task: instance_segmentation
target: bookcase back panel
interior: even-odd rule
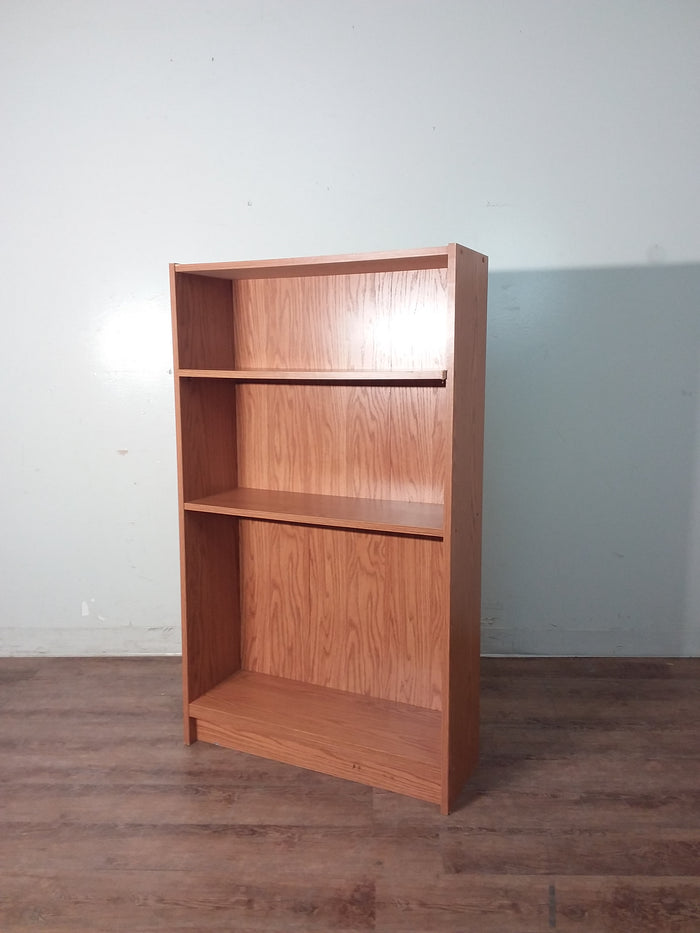
[[[335,386],[332,390],[322,385],[239,384],[237,394],[238,447],[238,481],[241,486],[322,494],[436,503],[443,501],[446,464],[446,389],[426,386]]]
[[[233,282],[235,368],[331,370],[445,369],[447,301],[445,268],[330,276],[238,280]]]
[[[444,578],[445,549],[442,541],[352,532],[252,520],[240,520],[242,667],[249,670],[433,709],[441,708],[441,660],[445,633]]]

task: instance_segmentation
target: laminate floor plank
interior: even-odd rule
[[[661,700],[657,688],[652,691],[653,696],[645,696],[643,682],[636,682],[637,696],[633,690],[618,692],[555,691],[551,685],[525,683],[526,689],[522,689],[523,682],[515,682],[512,692],[502,685],[499,693],[490,693],[485,690],[482,695],[482,719],[486,723],[552,726],[563,723],[581,727],[615,728],[622,726],[631,727],[648,725],[655,727],[677,724],[680,716],[685,717],[686,726],[698,727],[700,720],[698,705],[700,694],[693,681],[665,681],[669,688],[669,696]]]
[[[574,748],[570,757],[520,759],[508,756],[484,760],[470,783],[473,790],[491,791],[497,787],[507,788],[512,792],[532,792],[542,788],[545,780],[548,793],[563,793],[575,787],[578,793],[601,793],[664,795],[669,792],[695,792],[700,786],[700,759],[641,758],[625,763],[625,759],[616,757],[613,753],[604,755],[577,755]]]
[[[606,678],[621,682],[627,680],[646,680],[650,681],[684,679],[697,682],[700,675],[700,658],[665,658],[633,657],[629,658],[607,657],[536,657],[530,658],[495,657],[484,659],[490,683],[504,678],[510,683],[517,680],[546,678],[549,683],[561,678],[574,677],[581,685],[589,681],[593,690],[596,679]]]
[[[443,818],[434,805],[201,743],[185,748],[181,738],[180,660],[176,658],[142,659],[0,659],[0,931],[65,933],[219,931],[443,933],[700,933],[700,661],[653,659],[484,659],[481,761],[452,815]]]
[[[10,875],[3,882],[5,901],[15,905],[4,911],[2,930],[50,930],[54,933],[114,933],[145,933],[157,930],[237,931],[242,930],[271,933],[341,930],[359,933],[375,929],[375,892],[372,880],[347,877],[337,883],[311,880],[305,885],[270,878],[263,866],[258,866],[258,879],[251,883],[232,878],[229,871],[109,871],[90,873],[63,872],[59,875]]]
[[[590,720],[562,720],[555,722],[540,722],[525,727],[521,724],[497,724],[489,722],[482,723],[481,734],[482,759],[487,750],[493,750],[492,758],[505,757],[518,759],[535,758],[553,759],[592,754],[596,755],[612,753],[616,760],[635,758],[653,758],[700,759],[700,744],[697,740],[700,729],[696,722],[686,722],[680,713],[677,719],[662,726],[649,724],[642,728]]]
[[[89,865],[91,871],[211,871],[234,870],[238,882],[254,883],[267,871],[276,879],[303,885],[308,878],[317,875],[336,884],[350,876],[358,877],[375,869],[379,844],[368,831],[339,826],[316,829],[299,826],[233,826],[229,824],[127,824],[38,824],[29,830],[25,822],[4,825],[4,844],[8,851],[0,867],[1,876],[16,874],[50,875],[68,871],[81,872]]]
[[[377,887],[376,928],[384,933],[535,933],[638,933],[696,933],[700,928],[700,886],[684,877],[650,880],[646,878],[593,876],[561,879],[555,876],[509,876],[481,874],[428,878],[419,889],[409,893],[402,889]]]
[[[372,827],[371,788],[352,784],[339,788],[298,786],[270,788],[224,786],[172,785],[164,780],[162,784],[153,783],[97,784],[25,784],[5,788],[5,805],[12,813],[15,820],[48,822],[59,819],[64,822],[99,822],[109,813],[110,820],[143,823],[162,821],[182,824],[215,822],[233,825],[254,825],[270,822],[274,825],[335,825]]]
[[[615,933],[626,930],[641,933],[696,933],[700,928],[700,885],[697,879],[684,877],[674,878],[619,877],[608,876],[593,878],[570,877],[553,879],[553,899],[555,905],[556,929],[562,933],[585,933],[600,931]]]
[[[512,878],[502,874],[494,876],[480,873],[474,876],[461,876],[427,875],[418,888],[409,889],[390,882],[377,885],[376,929],[386,933],[491,933],[550,933],[549,910],[549,878],[521,876]]]

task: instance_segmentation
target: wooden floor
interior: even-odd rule
[[[484,660],[481,764],[453,816],[441,817],[434,806],[200,743],[186,749],[181,742],[179,663],[177,659],[0,660],[0,932],[39,931],[77,933],[175,931],[347,931],[502,933],[618,933],[700,932],[700,661],[548,660]]]

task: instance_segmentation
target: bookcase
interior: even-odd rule
[[[186,743],[202,740],[434,802],[447,814],[478,759],[481,510],[487,257],[456,244],[438,248],[329,257],[171,266],[182,580],[184,730]]]

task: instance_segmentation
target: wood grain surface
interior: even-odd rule
[[[237,572],[239,546],[237,520],[233,518],[194,512],[185,514],[182,609],[184,621],[183,630],[183,690],[186,742],[194,739],[193,724],[187,720],[189,703],[241,667],[241,634],[239,577]]]
[[[366,498],[441,503],[444,495],[446,449],[445,388],[426,386],[336,386],[331,392],[323,385],[237,385],[238,483],[246,487]]]
[[[175,274],[171,265],[171,274],[173,278],[173,310],[175,329],[174,351],[176,369],[233,369],[235,364],[234,341],[233,294],[231,283],[226,281],[184,274]]]
[[[180,470],[181,495],[183,502],[217,493],[238,486],[236,396],[236,384],[225,381],[179,380],[180,412],[179,416]]]
[[[441,708],[441,627],[444,623],[444,549],[438,540],[356,532],[247,520],[240,520],[242,663],[244,669],[427,708]]]
[[[191,264],[175,264],[178,273],[193,273],[227,279],[288,277],[293,276],[353,274],[372,272],[402,271],[443,268],[447,267],[447,247],[440,246],[402,251],[390,251],[327,256],[322,256]]]
[[[416,383],[445,384],[447,370],[428,369],[412,370],[312,370],[262,369],[230,369],[226,370],[208,369],[183,369],[176,370],[179,377],[211,379],[227,379],[243,382],[283,382],[368,383],[387,384]]]
[[[446,576],[449,610],[449,636],[444,643],[444,678],[450,689],[446,690],[443,728],[443,767],[446,777],[442,807],[446,813],[476,765],[478,754],[479,664],[481,628],[481,554],[486,322],[487,258],[454,244],[449,247],[450,260],[448,282],[452,320],[448,329],[451,335],[448,357],[447,406],[452,415],[448,436],[451,453],[445,495],[445,533],[450,555],[450,571]]]
[[[190,713],[197,721],[197,736],[207,741],[377,787],[383,788],[438,803],[441,790],[439,755],[440,743],[440,716],[432,711],[315,686],[297,681],[240,671],[191,704]]]
[[[237,369],[366,370],[445,370],[445,333],[447,314],[446,271],[441,269],[347,275],[237,280],[233,283],[235,360]]]
[[[453,244],[446,248],[386,254],[172,267],[183,603],[185,735],[272,755],[317,769],[324,757],[331,772],[438,801],[446,814],[478,756],[478,618],[485,283],[485,257]],[[261,706],[259,720],[240,722],[238,690],[229,690],[249,673],[305,684],[317,703],[320,723],[333,690],[356,696],[359,718],[367,702],[413,706],[418,724],[428,715],[439,725],[441,753],[426,766],[376,757],[359,767],[354,744],[339,736],[333,749],[324,735],[275,733]],[[229,706],[212,719],[211,701],[226,694]],[[406,745],[422,743],[403,727]]]
[[[323,495],[238,487],[230,490],[185,503],[185,510],[226,514],[279,521],[427,536],[441,538],[443,534],[443,507],[439,504]]]
[[[482,664],[482,749],[479,767],[448,818],[440,815],[432,804],[200,742],[185,749],[181,737],[179,659],[16,659],[0,659],[0,929],[5,933],[154,933],[160,931],[307,933],[332,931],[405,933],[697,933],[700,923],[700,663],[699,659],[483,659]]]

